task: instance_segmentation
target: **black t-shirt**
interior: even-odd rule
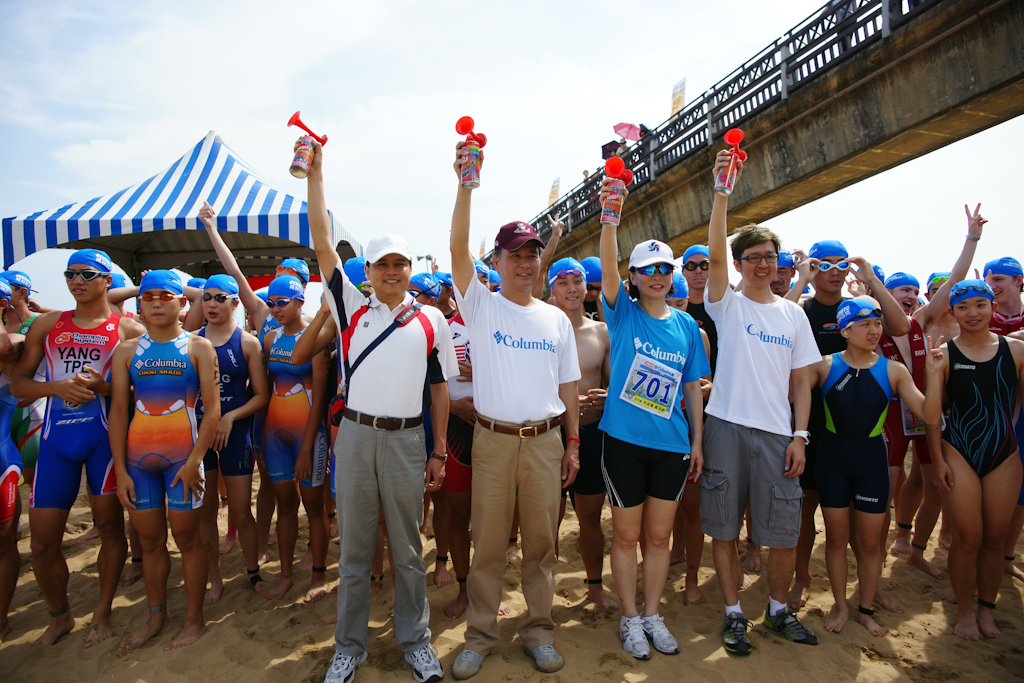
[[[695,319],[700,327],[708,335],[710,347],[710,354],[709,363],[712,370],[713,375],[717,365],[718,350],[717,339],[717,330],[714,322],[705,309],[703,301],[696,303],[690,300],[686,311],[691,317]]]
[[[597,300],[591,301],[584,301],[584,316],[595,321],[599,320],[598,316],[598,312],[600,304],[600,296]]]
[[[837,310],[842,301],[849,300],[845,298],[833,305],[825,305],[813,298],[805,301],[803,307],[812,329],[819,352],[824,356],[830,355],[845,350],[847,346],[846,339],[841,335],[837,320]]]

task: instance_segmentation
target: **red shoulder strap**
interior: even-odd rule
[[[418,319],[422,326],[425,334],[427,343],[426,350],[427,356],[429,356],[434,346],[434,330],[427,316],[421,311],[417,311],[415,318]]]

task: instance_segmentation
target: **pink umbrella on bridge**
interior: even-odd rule
[[[639,141],[641,137],[640,127],[638,125],[630,123],[623,122],[615,125],[613,129],[616,134],[625,139],[635,141]]]

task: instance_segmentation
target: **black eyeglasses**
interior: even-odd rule
[[[745,260],[752,265],[758,265],[763,261],[769,264],[774,264],[778,262],[779,258],[779,254],[767,254],[765,255],[756,254],[742,257],[737,260]]]
[[[709,260],[704,260],[699,262],[688,262],[684,264],[683,268],[686,270],[691,272],[697,270],[698,268],[704,271],[709,270]]]
[[[989,287],[981,285],[964,285],[956,288],[951,292],[951,296],[956,297],[960,297],[972,292],[979,294],[988,298],[990,298],[994,295]]]
[[[142,301],[151,302],[157,299],[164,302],[170,302],[179,296],[181,296],[168,291],[164,291],[157,293],[147,291],[139,297]]]
[[[656,273],[660,273],[662,275],[668,275],[672,273],[674,268],[672,264],[664,263],[657,263],[634,269],[638,272],[648,277],[652,276]]]
[[[282,308],[292,302],[295,298],[283,298],[273,301],[268,301],[269,307],[282,307]]]
[[[64,276],[69,283],[74,280],[76,276],[81,276],[82,280],[88,282],[100,276],[107,276],[111,273],[92,270],[75,270],[69,269],[64,271]]]
[[[219,303],[223,304],[230,299],[236,298],[234,296],[222,293],[214,294],[208,293],[204,293],[202,299],[204,302],[212,299]]]

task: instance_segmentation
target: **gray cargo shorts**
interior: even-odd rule
[[[751,505],[752,541],[761,546],[784,549],[796,547],[799,536],[803,493],[798,478],[785,477],[785,452],[792,438],[732,423],[709,415],[706,419],[703,437],[703,469],[699,479],[702,532],[716,540],[731,541],[738,537],[748,499]]]

